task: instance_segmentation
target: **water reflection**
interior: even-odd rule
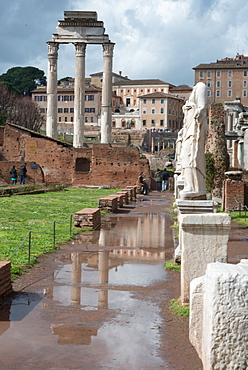
[[[109,217],[103,224],[100,230],[96,231],[90,235],[87,236],[87,241],[98,246],[107,247],[105,246],[120,247],[126,247],[148,249],[164,249],[168,248],[168,252],[172,252],[171,233],[169,227],[171,224],[171,220],[170,216],[164,213],[160,213],[150,212],[150,213],[131,216],[129,215],[117,217]],[[86,240],[83,235],[78,237],[74,244],[85,244]]]

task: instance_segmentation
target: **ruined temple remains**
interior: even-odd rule
[[[101,44],[103,48],[103,72],[102,95],[101,118],[101,143],[111,143],[111,137],[112,101],[112,62],[114,45],[105,32],[104,23],[97,20],[97,13],[93,11],[64,11],[64,20],[58,21],[57,33],[52,35],[52,40],[47,42],[48,46],[48,62],[47,85],[47,111],[46,130],[47,136],[57,139],[57,65],[59,45],[72,43],[75,47],[76,58],[75,69],[74,102],[74,137],[73,146],[76,148],[82,148],[84,143],[84,126],[85,94],[85,60],[86,46],[89,44]]]

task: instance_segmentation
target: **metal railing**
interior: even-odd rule
[[[56,224],[60,224],[60,225],[64,224],[69,221],[70,237],[72,234],[72,221],[73,215],[71,214],[65,221],[61,222],[55,221],[56,220],[53,221],[51,226],[48,227],[44,230],[40,232],[38,232],[30,230],[26,235],[19,246],[18,247],[12,254],[9,258],[8,256],[8,261],[12,259],[17,253],[19,250],[23,248],[24,244],[28,238],[28,264],[32,263],[31,262],[32,239],[32,234],[42,234],[46,232],[50,229],[52,228],[53,247],[55,248],[56,242]]]
[[[238,198],[234,197],[235,202],[238,204],[238,209],[236,209],[234,208],[229,211],[230,213],[235,212],[239,212],[239,216],[241,217],[241,212],[244,212],[244,217],[246,222],[248,208],[247,206],[243,204],[238,200],[236,199]]]

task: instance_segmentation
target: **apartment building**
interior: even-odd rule
[[[90,75],[91,79],[91,84],[92,84],[98,87],[102,88],[103,76],[103,72],[99,72]],[[112,84],[116,83],[117,82],[129,80],[127,76],[122,76],[122,71],[119,71],[119,74],[112,72]]]
[[[182,127],[183,123],[183,114],[182,107],[186,101],[170,94],[165,93],[161,92],[153,92],[155,93],[146,94],[139,96],[139,108],[142,126],[142,128],[153,129],[163,129],[171,131],[178,131]]]
[[[135,80],[130,80],[126,79],[128,80],[116,81],[113,85],[113,92],[118,96],[120,96],[121,100],[121,104],[127,108],[136,110],[139,106],[138,97],[141,95],[159,92],[168,93],[170,87],[175,86],[163,81],[157,79]]]
[[[68,84],[62,84],[57,87],[57,94],[58,100],[57,104],[58,130],[64,132],[64,128],[67,128],[66,132],[73,133],[74,113],[74,86],[73,82]],[[94,126],[100,126],[100,113],[101,109],[102,89],[93,85],[88,85],[85,89],[85,125]],[[32,100],[36,102],[39,105],[41,113],[45,116],[47,111],[47,95],[45,86],[38,86],[37,89],[32,91]],[[120,98],[114,94],[112,97],[112,110],[115,111],[116,107],[120,106]]]
[[[218,60],[216,62],[205,64],[200,64],[193,68],[195,72],[195,84],[201,81],[205,83],[207,87],[208,101],[210,103],[223,103],[226,101],[232,101],[236,99],[236,97],[240,97],[242,104],[248,106],[248,56],[241,55],[237,54],[236,58],[226,58]]]

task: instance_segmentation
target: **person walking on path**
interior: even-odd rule
[[[162,173],[162,191],[166,191],[167,190],[167,186],[169,177],[169,174],[167,170],[166,171],[166,167]]]
[[[15,165],[13,165],[12,169],[10,171],[12,183],[12,185],[16,185],[17,181],[17,171],[15,167]]]
[[[154,175],[154,177],[156,185],[156,190],[159,191],[161,190],[161,173],[160,169],[157,169],[157,170]]]
[[[25,184],[25,180],[27,171],[26,167],[26,163],[22,165],[21,164],[20,171],[20,184]]]

